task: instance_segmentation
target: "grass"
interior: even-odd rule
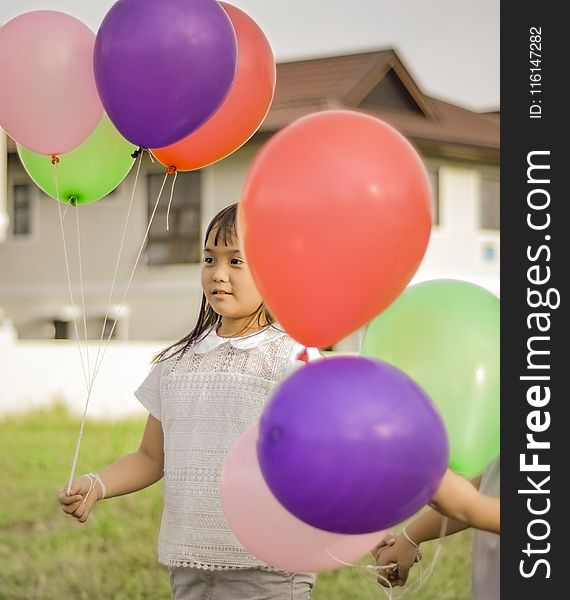
[[[79,421],[69,416],[60,406],[49,410],[3,419],[0,425],[0,600],[99,600],[166,600],[170,598],[167,569],[156,561],[156,545],[162,502],[162,489],[160,484],[133,495],[113,499],[100,503],[88,523],[83,526],[61,512],[56,498],[57,492],[66,483],[79,429]],[[469,600],[470,533],[463,533],[452,537],[443,544],[434,572],[426,583],[407,594],[406,598],[422,600]],[[129,420],[116,423],[87,422],[83,439],[77,472],[82,473],[99,469],[137,447],[144,427],[143,420]],[[385,597],[370,571],[360,566],[319,575],[312,600],[377,600]],[[424,570],[429,566],[436,542],[425,547],[423,564]],[[416,566],[412,582],[420,574]],[[404,590],[398,590],[393,597],[400,596]]]

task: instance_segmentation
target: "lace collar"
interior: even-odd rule
[[[223,343],[230,343],[234,348],[243,350],[255,348],[262,344],[287,334],[278,324],[274,324],[254,333],[239,337],[220,337],[214,328],[204,337],[194,345],[193,349],[194,353],[203,354],[212,350]]]

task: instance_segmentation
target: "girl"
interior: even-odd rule
[[[307,357],[318,356],[317,349],[310,349],[299,359],[303,347],[280,329],[266,309],[239,248],[236,226],[237,205],[233,204],[217,214],[206,231],[201,281],[203,289],[201,308],[195,328],[184,338],[160,352],[154,359],[154,368],[134,394],[150,413],[139,449],[99,472],[74,480],[69,496],[63,489],[58,497],[64,511],[82,522],[86,521],[96,501],[137,491],[153,484],[164,476],[164,506],[158,544],[159,561],[169,567],[174,599],[216,598],[220,600],[304,600],[309,598],[314,581],[314,575],[287,573],[272,569],[246,551],[234,537],[225,520],[219,495],[219,480],[225,456],[240,433],[257,420],[269,395],[278,382]]]

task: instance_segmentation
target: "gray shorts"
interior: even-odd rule
[[[268,571],[254,568],[211,571],[187,567],[170,567],[170,581],[174,600],[309,600],[315,580],[315,576],[311,574],[288,573],[275,571]]]

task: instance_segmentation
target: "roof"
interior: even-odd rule
[[[317,111],[332,109],[358,110],[380,118],[389,123],[423,149],[451,153],[468,157],[483,157],[499,160],[500,118],[498,111],[477,113],[426,95],[419,88],[394,50],[388,49],[345,55],[278,63],[276,89],[271,108],[259,130],[258,135],[274,133],[299,118]],[[16,152],[15,143],[9,139],[8,152]]]
[[[331,109],[345,109],[358,110],[385,120],[419,145],[439,147],[465,147],[481,150],[498,157],[499,141],[499,112],[477,113],[426,95],[419,88],[394,50],[380,50],[353,54],[281,63],[277,64],[277,84],[272,106],[259,132],[275,132],[295,120],[316,111]]]

